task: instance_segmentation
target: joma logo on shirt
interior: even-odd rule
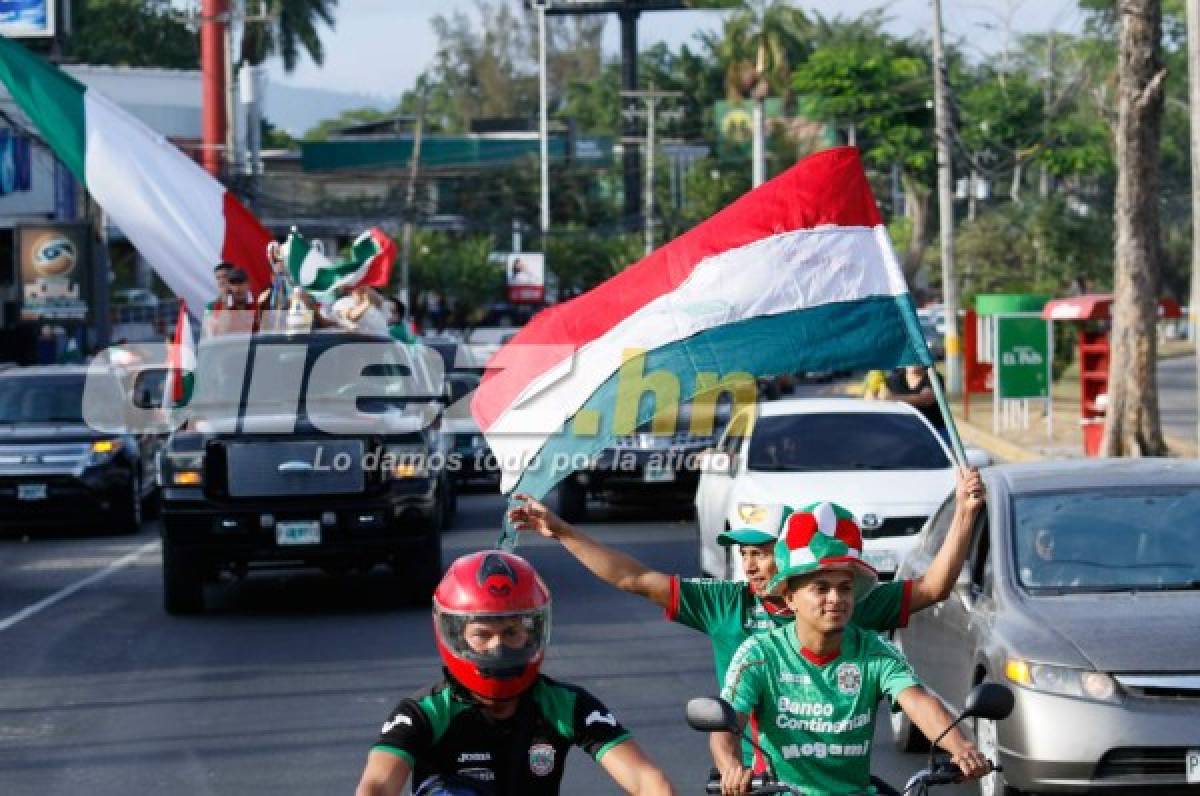
[[[778,679],[780,683],[787,684],[812,685],[812,681],[811,676],[806,673],[781,672]]]
[[[460,763],[471,762],[490,762],[492,758],[491,754],[486,752],[480,753],[473,753],[468,752],[459,754],[458,761]]]
[[[412,720],[409,716],[401,714],[396,716],[392,719],[384,724],[382,728],[382,733],[386,734],[398,725],[401,724],[412,726]]]
[[[585,719],[585,725],[590,726],[595,723],[605,723],[615,728],[617,723],[615,718],[612,713],[601,713],[597,710],[593,710]]]

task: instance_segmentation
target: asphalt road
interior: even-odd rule
[[[304,573],[280,579],[259,576],[210,588],[211,611],[200,618],[171,618],[161,610],[157,526],[149,525],[134,537],[51,534],[0,537],[0,793],[10,796],[288,793],[352,793],[366,752],[393,703],[435,679],[437,668],[428,609],[403,606],[381,577],[333,579]],[[699,793],[709,765],[705,738],[687,728],[681,713],[687,698],[715,691],[708,644],[695,632],[665,621],[655,607],[596,582],[554,544],[536,539],[519,548],[541,571],[555,598],[553,634],[545,672],[594,690],[621,718],[684,793]],[[643,509],[605,514],[589,531],[664,571],[694,572],[695,525],[674,516],[648,517]],[[446,559],[493,543],[502,501],[495,495],[463,496],[456,527],[445,536]],[[616,792],[602,770],[575,751],[562,792],[586,795]],[[920,756],[897,756],[885,725],[877,734],[876,771],[894,784],[922,765]]]
[[[1160,413],[1164,433],[1170,436],[1186,440],[1196,440],[1197,429],[1196,361],[1191,355],[1161,360],[1158,365],[1158,384],[1160,407]]]

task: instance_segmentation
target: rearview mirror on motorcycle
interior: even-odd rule
[[[686,718],[689,725],[695,730],[709,732],[730,732],[736,735],[739,733],[735,711],[729,703],[718,697],[699,697],[689,700],[686,706]]]
[[[1014,706],[1014,695],[1009,687],[996,683],[982,683],[974,688],[967,696],[960,720],[968,717],[981,718],[996,721],[1006,719],[1011,713]]]
[[[963,709],[949,726],[930,744],[929,759],[929,769],[933,769],[933,758],[938,744],[946,734],[966,718],[971,717],[997,721],[1008,717],[1014,707],[1015,699],[1011,689],[999,683],[981,683],[973,688],[966,698]],[[993,760],[993,766],[998,762]]]

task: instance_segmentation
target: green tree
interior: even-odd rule
[[[935,154],[932,143],[932,83],[923,45],[913,40],[897,38],[882,31],[883,15],[877,10],[851,20],[816,18],[818,44],[807,60],[793,71],[792,86],[806,115],[843,126],[853,126],[855,138],[867,164],[883,171],[898,165],[905,194],[909,236],[902,263],[910,282],[921,265],[928,242],[927,229]]]
[[[303,51],[318,66],[324,61],[324,48],[321,38],[321,26],[333,28],[335,23],[333,12],[339,0],[266,0],[267,15],[272,21],[249,21],[244,30],[241,52],[241,61],[256,66],[275,54],[281,56],[286,73],[293,71]]]
[[[184,14],[175,8],[169,0],[72,0],[73,33],[68,43],[68,51],[72,59],[85,63],[137,67],[153,67],[179,69],[197,69],[199,65],[199,35]]]

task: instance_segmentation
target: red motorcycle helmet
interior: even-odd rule
[[[550,630],[550,594],[532,566],[520,556],[490,549],[460,557],[451,564],[433,595],[433,620],[439,654],[454,679],[475,694],[492,699],[508,699],[517,696],[533,684],[539,672]]]

